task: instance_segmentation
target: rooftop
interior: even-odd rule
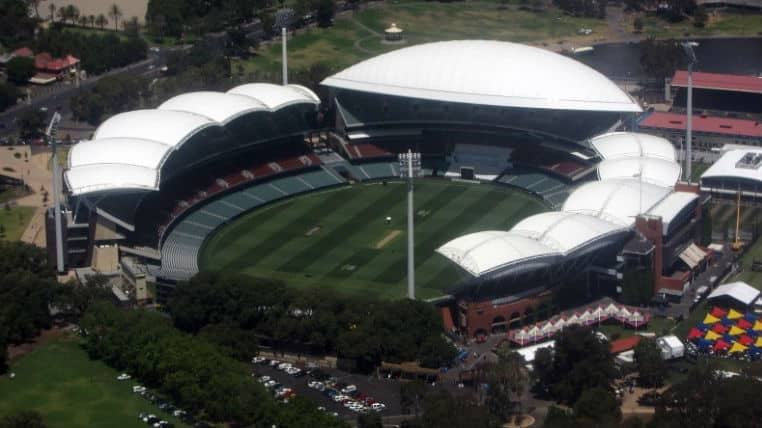
[[[752,93],[758,94],[762,94],[762,78],[751,76],[747,76],[698,72],[693,72],[692,77],[693,80],[692,84],[693,88]],[[673,76],[671,85],[678,87],[687,87],[687,71],[683,70],[677,70]]]
[[[700,115],[694,115],[692,119],[693,132],[699,132],[738,136],[762,138],[762,124],[756,121],[749,120],[715,117]],[[640,120],[639,126],[645,128],[684,130],[686,129],[686,115],[682,114],[658,112],[655,112]]]

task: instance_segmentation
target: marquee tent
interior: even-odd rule
[[[712,324],[716,323],[720,321],[720,318],[716,317],[715,316],[711,314],[707,314],[703,321],[703,324]]]
[[[727,315],[727,318],[733,320],[742,318],[744,315],[734,309],[730,309],[730,310]]]

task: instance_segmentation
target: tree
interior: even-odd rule
[[[574,419],[572,414],[556,406],[551,405],[548,409],[545,419],[542,426],[545,428],[568,428],[574,426]]]
[[[95,24],[102,30],[103,30],[106,25],[108,24],[108,20],[107,19],[103,14],[99,14],[96,18]]]
[[[667,367],[660,350],[653,339],[642,338],[634,350],[634,354],[639,376],[639,383],[646,387],[654,388],[662,386],[667,376]]]
[[[634,19],[633,25],[635,33],[641,33],[643,29],[644,25],[644,21],[643,21],[642,17],[639,16]]]
[[[702,6],[700,6],[695,9],[693,17],[693,25],[698,28],[703,28],[706,24],[708,20],[708,15],[706,9]]]
[[[96,20],[96,16],[92,14],[91,14],[87,16],[89,26],[93,28],[95,27]]]
[[[515,412],[511,403],[517,399],[515,398],[520,396],[524,389],[526,380],[523,370],[523,358],[518,354],[514,352],[506,353],[501,353],[497,362],[488,366],[486,371],[487,381],[489,387],[487,399],[487,406],[491,415],[499,421],[504,422],[508,420]]]
[[[19,85],[23,85],[27,84],[29,79],[35,74],[35,66],[34,59],[25,57],[13,57],[7,64],[6,73],[7,71],[8,80]]]
[[[0,419],[0,428],[45,428],[46,426],[41,415],[37,412],[32,410],[24,410]]]
[[[19,136],[23,139],[34,139],[42,136],[42,130],[45,125],[45,113],[39,110],[33,108],[29,108],[20,113],[18,120]]]
[[[574,418],[578,426],[591,427],[609,427],[616,426],[620,421],[622,416],[619,404],[612,390],[595,387],[584,391],[574,405]]]
[[[16,104],[17,100],[20,95],[18,90],[14,85],[7,83],[0,83],[0,112]]]
[[[426,390],[425,384],[419,380],[416,380],[400,384],[400,403],[403,410],[408,413],[412,412],[416,417],[422,409],[423,400]]]
[[[51,23],[55,21],[55,17],[56,7],[55,3],[53,3],[51,2],[48,6],[49,14],[50,12],[49,18],[51,22]]]
[[[382,418],[377,414],[362,414],[358,416],[357,421],[357,428],[383,428]]]
[[[121,8],[115,3],[114,3],[109,7],[108,14],[113,20],[114,22],[114,30],[118,32],[118,26],[119,20],[122,16],[123,14]]]
[[[123,30],[125,34],[129,37],[139,37],[139,33],[140,27],[138,18],[135,15],[128,20],[124,22],[123,26]]]
[[[335,7],[334,0],[318,0],[317,12],[316,15],[317,25],[322,28],[326,28],[333,25],[333,20],[335,12]]]

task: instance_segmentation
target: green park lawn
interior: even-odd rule
[[[147,426],[136,418],[139,412],[149,412],[170,421],[179,427],[185,426],[175,418],[163,413],[154,405],[131,391],[133,381],[116,381],[118,372],[99,361],[89,359],[76,337],[66,337],[54,340],[35,349],[11,365],[10,371],[17,375],[13,380],[6,376],[0,377],[0,417],[22,410],[35,410],[41,413],[47,426],[65,428],[90,427],[139,428]]]
[[[0,239],[11,241],[19,240],[26,229],[35,211],[35,207],[15,206],[6,208],[6,207],[0,207],[0,223],[3,227],[4,231],[4,235],[0,236]]]
[[[355,12],[337,15],[335,25],[328,29],[313,28],[298,31],[297,35],[289,40],[289,67],[293,70],[303,70],[316,63],[324,63],[337,70],[379,54],[413,44],[445,40],[466,39],[490,39],[520,42],[535,42],[552,39],[577,39],[589,41],[593,38],[603,38],[608,31],[605,20],[569,17],[552,7],[542,13],[520,10],[516,4],[509,4],[505,10],[498,10],[498,2],[484,1],[442,3],[436,2],[400,1],[373,4]],[[251,59],[238,62],[246,72],[278,73],[280,69],[281,46],[278,41],[260,48],[258,55]],[[403,45],[388,45],[381,42],[383,32],[391,23],[395,23],[406,31],[405,36],[407,43]],[[580,38],[576,33],[581,28],[593,28],[593,35]]]
[[[201,270],[226,271],[279,279],[294,287],[325,287],[349,294],[362,294],[385,298],[403,298],[406,294],[406,186],[399,182],[387,184],[358,184],[297,197],[256,210],[226,225],[210,238],[202,249],[200,259]],[[417,297],[426,298],[440,295],[466,275],[457,269],[450,261],[434,252],[440,245],[463,234],[485,230],[506,230],[520,220],[532,214],[547,210],[546,206],[534,197],[506,186],[461,183],[432,179],[422,179],[417,182],[415,197],[415,255]],[[384,222],[386,215],[393,218],[389,225]]]

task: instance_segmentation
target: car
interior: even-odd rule
[[[150,424],[152,425],[160,420],[156,415],[152,414],[148,414],[143,417],[142,420],[145,423]]]
[[[377,402],[370,405],[371,409],[377,412],[380,412],[382,411],[387,407],[383,404]]]
[[[181,417],[187,414],[187,412],[181,409],[177,409],[172,412],[173,416],[180,418]]]
[[[272,378],[269,376],[265,375],[259,378],[260,383],[261,382],[264,383],[269,382]]]
[[[283,362],[277,365],[277,367],[278,370],[285,370],[291,367],[292,367],[291,363],[285,362]]]
[[[134,385],[132,388],[132,389],[134,393],[138,393],[140,394],[145,393],[146,389],[144,386],[138,385]]]
[[[357,391],[357,387],[354,385],[347,385],[347,386],[341,389],[341,392],[345,394],[348,394]]]
[[[273,359],[269,361],[269,366],[273,367],[277,367],[281,362]]]
[[[266,359],[265,357],[257,356],[256,356],[252,358],[251,362],[254,364],[259,364],[263,363]]]
[[[130,375],[126,373],[121,373],[123,374],[118,375],[116,379],[119,381],[122,381],[131,379],[131,377]]]

